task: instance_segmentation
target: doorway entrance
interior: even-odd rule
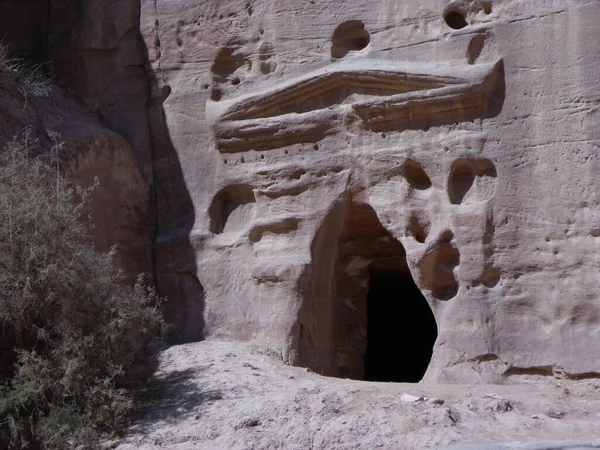
[[[369,287],[367,299],[367,346],[365,360],[365,372],[364,379],[368,381],[417,382],[422,379],[431,359],[433,346],[437,337],[437,328],[434,316],[426,300],[408,272],[371,269],[369,276]]]
[[[299,364],[308,367],[323,375],[372,381],[417,382],[422,379],[430,361],[437,334],[437,325],[429,304],[415,283],[408,267],[404,247],[381,224],[374,210],[367,204],[360,204],[348,200],[332,210],[314,239],[312,245],[312,261],[301,280],[301,288],[304,298],[299,320],[298,333]]]

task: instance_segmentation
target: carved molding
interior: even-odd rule
[[[400,131],[408,129],[427,129],[434,126],[488,117],[493,114],[493,104],[501,100],[498,94],[504,86],[502,58],[490,63],[473,65],[455,61],[444,63],[419,63],[367,58],[340,61],[262,90],[227,100],[207,102],[207,115],[213,131],[217,148],[222,152],[238,152],[256,148],[274,148],[301,142],[316,142],[333,132],[340,122],[354,119],[366,131]]]

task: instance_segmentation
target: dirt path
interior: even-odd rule
[[[131,428],[125,438],[112,446],[119,449],[257,449],[407,449],[438,448],[459,444],[479,444],[476,448],[498,449],[517,448],[516,443],[551,442],[539,448],[574,448],[574,441],[586,441],[576,448],[600,448],[600,380],[567,381],[557,380],[547,386],[433,385],[360,382],[323,377],[301,368],[286,366],[259,348],[237,343],[210,341],[171,347],[163,353],[158,376],[167,381],[166,397],[150,405],[143,418]],[[489,447],[492,443],[509,445]]]

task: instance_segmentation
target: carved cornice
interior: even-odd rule
[[[343,120],[354,119],[367,131],[400,131],[408,129],[427,129],[434,126],[488,117],[493,103],[498,101],[497,91],[504,85],[502,59],[490,63],[473,65],[455,61],[443,63],[420,63],[364,58],[338,62],[312,71],[262,90],[219,102],[208,100],[207,115],[213,130],[217,148],[222,152],[237,152],[257,148],[273,148],[300,142],[316,142],[334,131]]]

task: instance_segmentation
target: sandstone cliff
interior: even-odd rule
[[[169,298],[165,313],[178,340],[190,341],[208,337],[249,341],[272,348],[287,362],[339,377],[461,383],[511,383],[555,377],[596,378],[600,372],[599,250],[598,193],[598,43],[600,7],[596,1],[377,1],[214,0],[210,1],[3,1],[0,25],[15,52],[47,64],[56,81],[79,100],[29,100],[28,104],[6,92],[4,138],[28,122],[57,131],[79,149],[73,177],[84,181],[100,172],[107,186],[97,218],[98,239],[106,245],[119,242],[126,269],[151,273],[161,294]]]
[[[596,377],[600,371],[598,281],[598,191],[596,183],[598,135],[598,3],[594,1],[377,1],[202,1],[142,1],[141,27],[160,92],[165,92],[164,111],[172,143],[181,164],[182,179],[189,192],[196,219],[189,231],[199,279],[206,291],[206,335],[253,341],[275,348],[285,360],[328,375],[363,378],[375,328],[389,330],[377,352],[406,366],[419,366],[429,350],[421,342],[435,342],[426,381],[506,383],[546,379],[558,373],[575,378]],[[366,313],[378,300],[366,300],[381,285],[384,293],[396,288],[403,304]],[[411,306],[425,297],[436,323],[432,330],[429,316]],[[188,258],[160,243],[159,258]],[[171,244],[185,227],[169,232]],[[385,284],[389,274],[405,283]],[[369,317],[382,319],[369,327]]]

